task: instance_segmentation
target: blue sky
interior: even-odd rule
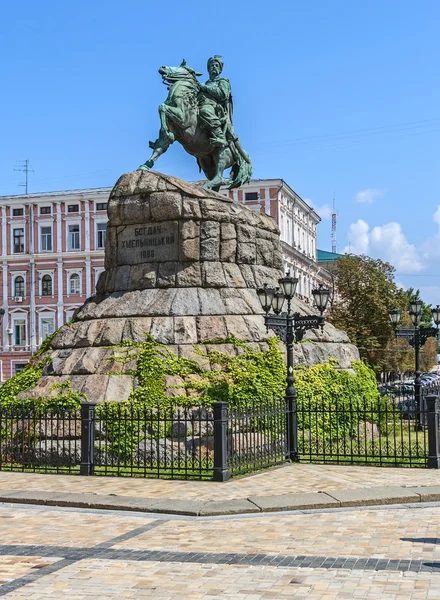
[[[73,3],[48,0],[3,1],[0,28],[0,80],[3,86],[0,101],[0,195],[19,193],[22,174],[12,170],[21,159],[29,158],[34,172],[30,177],[30,192],[113,185],[120,173],[134,169],[149,156],[148,140],[156,138],[159,124],[156,106],[165,99],[166,90],[156,70],[162,65],[178,65],[184,56],[190,65],[206,74],[206,58],[220,53],[225,59],[224,75],[232,81],[235,127],[254,164],[255,178],[283,178],[324,217],[319,229],[319,248],[331,248],[329,208],[336,193],[338,252],[347,248],[391,261],[398,269],[396,280],[405,286],[419,287],[426,302],[440,303],[440,166],[440,35],[440,2],[436,0],[368,0],[280,0],[270,3],[241,0],[171,2],[78,0]],[[199,178],[195,161],[176,144],[157,162],[156,169],[191,180]]]

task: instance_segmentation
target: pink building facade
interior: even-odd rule
[[[0,327],[1,334],[0,357],[0,380],[4,381],[21,370],[45,338],[56,329],[71,319],[73,313],[94,291],[97,280],[104,267],[104,256],[109,188],[0,197],[1,222],[0,239],[2,250],[2,274],[0,281],[3,315]]]

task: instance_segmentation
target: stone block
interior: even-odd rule
[[[166,395],[169,397],[185,396],[186,394],[184,383],[183,379],[181,377],[172,375],[164,375],[164,383],[166,391]]]
[[[125,291],[129,289],[129,285],[130,273],[132,267],[129,265],[124,265],[116,268],[115,271],[114,289],[110,291]]]
[[[125,324],[125,319],[108,319],[103,321],[99,332],[96,337],[94,341],[94,345],[99,346],[112,346],[120,344],[122,340],[122,334]]]
[[[336,508],[340,506],[339,502],[327,494],[322,492],[308,492],[304,493],[293,493],[274,495],[250,496],[249,500],[263,511],[265,512],[310,509],[329,508]]]
[[[133,265],[131,269],[128,287],[129,290],[144,289],[154,288],[156,285],[156,274],[159,267],[160,269],[160,264],[148,263]]]
[[[122,334],[122,342],[131,341],[137,342],[141,343],[145,341],[147,336],[150,332],[152,319],[151,317],[139,317],[135,318],[126,319],[124,327]]]
[[[145,463],[150,465],[160,463],[164,466],[174,464],[180,460],[183,462],[185,461],[185,448],[183,444],[164,438],[165,439],[146,438],[139,444],[135,454],[135,460],[140,463]]]
[[[224,263],[223,266],[224,276],[225,274],[226,287],[237,288],[246,287],[246,284],[239,266],[234,263]]]
[[[182,217],[185,218],[196,219],[200,219],[202,215],[200,207],[200,203],[198,199],[193,198],[189,197],[183,197],[182,202]]]
[[[108,383],[105,395],[106,400],[113,401],[124,401],[128,399],[133,389],[133,379],[131,375],[110,375],[108,378]]]
[[[208,238],[201,241],[200,246],[200,259],[203,261],[218,261],[220,257],[220,242],[218,238]]]
[[[256,260],[257,264],[264,265],[270,267],[273,263],[273,256],[274,248],[272,242],[265,240],[259,239],[256,245]]]
[[[239,241],[237,248],[237,264],[256,264],[256,247],[255,243],[241,242]]]
[[[157,276],[156,283],[156,287],[174,287],[176,284],[176,271],[177,265],[176,261],[171,261],[169,262],[165,262],[159,263]]]
[[[220,224],[215,221],[210,220],[208,221],[202,221],[200,228],[200,235],[202,240],[210,238],[215,238],[219,240],[220,238]]]
[[[76,335],[77,330],[80,325],[79,323],[73,323],[69,325],[64,325],[51,341],[51,346],[56,349],[68,348],[73,346],[73,342]]]
[[[237,238],[239,243],[251,243],[255,244],[256,238],[256,228],[252,225],[237,224]],[[259,244],[260,242],[262,240],[259,240]]]
[[[226,240],[221,242],[220,247],[220,260],[226,262],[235,263],[236,257],[237,243],[237,239]]]
[[[221,200],[207,198],[202,202],[200,204],[203,218],[215,220],[217,222],[228,222],[230,219],[230,207],[232,204],[226,197]]]
[[[203,262],[202,265],[202,286],[210,288],[220,288],[226,286],[226,281],[224,272],[223,267],[221,262]]]
[[[222,223],[221,226],[221,240],[224,241],[234,239],[238,238],[237,237],[237,233],[235,225],[232,223]]]
[[[175,316],[174,321],[175,343],[178,344],[195,344],[198,342],[196,324],[196,318],[192,316],[183,317],[179,316]]]
[[[236,266],[238,266],[240,270],[247,287],[254,288],[258,287],[257,286],[254,275],[254,272],[252,266],[247,264],[240,264]]]
[[[196,318],[198,338],[201,343],[211,340],[224,339],[227,335],[227,330],[224,316],[201,316]]]
[[[225,306],[225,314],[235,315],[248,314],[252,313],[251,309],[248,303],[245,301],[240,293],[240,289],[228,288],[220,290],[221,296]],[[246,287],[241,289],[247,289]]]
[[[151,216],[153,220],[158,221],[176,219],[182,216],[182,195],[178,192],[152,192],[150,195],[150,202]]]
[[[397,486],[372,486],[365,488],[361,488],[341,490],[331,490],[326,493],[340,503],[341,506],[357,506],[380,505],[414,502],[420,502],[420,496],[410,488],[405,488]]]
[[[96,403],[109,399],[106,392],[110,376],[105,374],[93,374],[82,378],[82,382],[81,389],[75,391],[80,391],[85,394],[88,401]],[[72,378],[72,386],[75,390],[77,385],[81,382],[77,381]]]
[[[248,339],[258,341],[266,339],[268,336],[264,323],[264,317],[259,315],[243,315],[243,318],[246,324],[248,331]]]
[[[150,333],[154,339],[158,342],[162,344],[174,344],[174,321],[172,317],[154,317],[152,321]]]
[[[226,307],[221,295],[220,290],[212,288],[198,288],[197,290],[199,301],[199,314],[206,315],[223,315],[227,313]]]
[[[169,311],[169,315],[183,316],[200,315],[200,307],[198,291],[199,288],[193,287],[189,287],[187,288],[177,288],[175,294],[172,304]]]
[[[138,300],[139,304],[138,314],[154,316],[158,315],[171,314],[171,308],[173,305],[178,290],[172,288],[158,289],[153,290],[146,290],[142,291]]]
[[[202,277],[201,264],[198,262],[194,263],[179,263],[177,273],[177,286],[182,287],[194,287],[202,285]]]
[[[200,238],[198,237],[181,240],[180,245],[180,251],[179,253],[181,261],[199,261],[200,257],[200,252],[201,248],[200,243]]]
[[[242,315],[225,315],[225,322],[227,331],[227,335],[236,337],[241,340],[247,340],[249,335],[248,326]]]

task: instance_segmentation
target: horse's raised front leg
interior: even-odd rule
[[[159,111],[161,126],[158,139],[154,142],[149,142],[149,145],[153,150],[151,157],[146,162],[139,166],[138,170],[148,170],[152,168],[159,157],[167,150],[174,140],[174,135],[169,131],[165,111],[163,110],[164,104],[159,106]]]

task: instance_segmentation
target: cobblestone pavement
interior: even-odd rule
[[[155,498],[172,498],[210,501],[243,498],[254,495],[273,495],[289,493],[325,491],[378,486],[421,486],[440,485],[440,474],[437,470],[355,466],[325,465],[313,465],[300,463],[269,470],[247,477],[232,480],[226,483],[191,481],[145,479],[141,478],[107,477],[96,476],[92,477],[45,474],[38,474],[0,471],[0,489],[21,490],[96,493]]]
[[[317,600],[368,598],[394,600],[440,599],[440,503],[373,508],[363,508],[200,518],[119,512],[0,504],[0,595],[12,599],[41,600],[49,598],[76,599],[156,598],[166,600],[259,600],[288,598]]]

